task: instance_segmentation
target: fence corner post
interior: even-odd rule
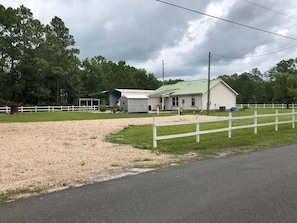
[[[228,125],[228,138],[231,138],[232,136],[232,114],[233,113],[229,112]]]
[[[196,142],[199,143],[200,141],[200,124],[199,115],[196,115]]]
[[[153,117],[153,148],[157,148],[157,138],[156,140],[157,136],[156,121],[156,117]]]
[[[294,130],[295,126],[295,110],[294,105],[293,103],[292,112],[292,127]]]
[[[278,110],[276,110],[275,113],[275,131],[278,131],[278,120],[279,122],[278,114]]]
[[[257,128],[258,122],[257,111],[254,111],[254,134],[257,134]]]

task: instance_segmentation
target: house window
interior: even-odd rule
[[[179,105],[178,98],[179,97],[173,97],[172,100],[172,105],[174,106],[178,106]]]
[[[195,98],[196,100],[195,96],[192,96],[191,99],[191,106],[195,106],[196,105],[195,100],[196,102]]]

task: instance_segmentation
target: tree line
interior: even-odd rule
[[[245,72],[240,75],[236,73],[231,75],[223,75],[218,77],[223,80],[239,93],[237,99],[237,103],[284,103],[288,104],[297,102],[297,58],[293,59],[283,60],[276,64],[274,67],[263,73],[262,73],[256,68],[249,72]]]
[[[48,25],[43,24],[38,20],[34,18],[30,10],[23,6],[14,9],[10,7],[6,8],[0,4],[0,106],[16,104],[28,105],[77,104],[78,99],[82,97],[105,98],[103,91],[118,88],[149,89],[156,89],[163,84],[175,83],[183,80],[168,80],[163,83],[157,79],[153,73],[149,73],[144,69],[138,69],[125,63],[125,61],[113,62],[99,55],[92,58],[87,58],[81,61],[78,57],[79,49],[75,48],[75,40],[62,20],[55,16]],[[277,65],[263,74],[256,68],[251,71],[240,74],[227,74],[219,76],[238,93],[237,103],[295,103],[297,98],[297,58],[284,61],[280,61]]]
[[[69,32],[69,30],[61,19],[57,17],[52,18],[50,24],[44,25],[38,20],[33,18],[33,15],[29,9],[23,6],[14,9],[10,7],[6,8],[0,4],[0,96],[0,105],[19,104],[37,105],[56,104],[76,104],[79,97],[94,97],[98,98],[103,97],[101,91],[117,88],[156,89],[162,84],[152,73],[148,73],[143,69],[137,69],[128,65],[123,60],[117,63],[107,60],[102,56],[97,56],[93,58],[87,58],[81,62],[78,57],[79,53],[79,49],[75,48],[75,43],[74,38]]]

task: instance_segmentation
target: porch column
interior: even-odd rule
[[[164,110],[164,95],[162,95],[162,110]]]

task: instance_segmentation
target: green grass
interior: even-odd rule
[[[0,204],[6,202],[13,200],[14,200],[20,196],[20,195],[29,194],[39,193],[43,191],[44,191],[44,189],[38,188],[31,189],[27,188],[20,188],[22,189],[9,190],[4,193],[5,192],[0,192]]]
[[[202,158],[210,158],[219,156],[222,154],[239,154],[248,153],[259,150],[297,142],[297,130],[292,128],[292,124],[283,124],[278,126],[278,130],[276,133],[274,125],[270,126],[258,127],[258,134],[255,135],[253,128],[237,130],[232,130],[232,138],[228,138],[228,132],[217,133],[202,135],[200,137],[200,142],[196,144],[195,136],[189,137],[166,140],[160,140],[157,142],[158,146],[156,151],[161,152],[177,154],[185,154],[191,152],[198,153]],[[152,125],[147,125],[143,126],[130,126],[115,134],[109,136],[107,139],[113,143],[128,144],[141,149],[153,150]],[[195,127],[194,123],[189,125],[159,127],[157,128],[158,136],[182,133],[195,131]],[[228,121],[220,121],[220,122],[200,124],[200,130],[220,128],[224,128],[228,127]],[[233,116],[246,116],[255,114],[253,109],[244,110],[232,113]],[[253,118],[242,120],[237,120],[233,122],[233,126],[252,124],[253,122]],[[270,114],[275,113],[275,109],[257,109],[257,114]],[[258,123],[274,122],[274,117],[266,117],[264,118],[258,118]],[[211,115],[220,116],[228,116],[229,112],[212,112]],[[279,116],[279,121],[287,120],[291,119],[291,116]],[[277,110],[281,113],[289,113],[293,110],[282,109],[284,110]]]
[[[130,114],[124,113],[103,113],[81,112],[30,112],[26,112],[24,113],[20,113],[16,115],[12,115],[4,113],[0,113],[0,123],[21,122],[37,122],[56,121],[79,120],[85,120],[106,119],[129,118],[131,118],[152,117],[158,115],[155,113],[134,113]],[[160,116],[163,116],[176,115],[176,112],[170,112],[166,113],[160,113]]]

